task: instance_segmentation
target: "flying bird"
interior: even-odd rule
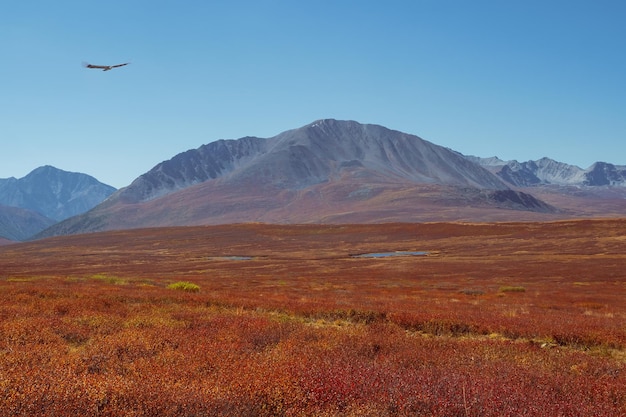
[[[94,69],[101,69],[104,71],[108,71],[114,68],[116,68],[124,66],[130,64],[130,62],[126,62],[128,63],[124,63],[115,65],[95,65],[87,63],[83,63],[83,66],[87,68]]]

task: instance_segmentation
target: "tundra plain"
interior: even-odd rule
[[[491,223],[397,223],[370,225],[283,225],[253,224],[125,230],[51,238],[0,247],[0,414],[18,416],[90,415],[95,416],[397,416],[617,416],[626,415],[626,219],[600,219],[547,222]],[[353,255],[392,252],[427,252],[426,256],[358,257]]]

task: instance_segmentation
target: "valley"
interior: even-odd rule
[[[258,223],[137,229],[55,237],[0,247],[0,401],[3,411],[13,415],[326,415],[426,415],[430,416],[571,415],[623,415],[626,411],[626,281],[622,272],[626,261],[626,219],[598,219],[545,222],[284,225]],[[420,256],[359,257],[355,254],[416,253]]]

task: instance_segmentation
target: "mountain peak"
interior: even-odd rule
[[[626,185],[626,166],[618,166],[604,162],[596,162],[584,172],[586,173],[585,177],[584,184],[591,186],[622,186]]]
[[[362,124],[353,120],[340,120],[332,118],[326,118],[322,119],[318,119],[304,126],[304,128],[309,127],[316,127],[320,128],[327,127],[331,127],[357,125],[361,126]]]
[[[322,128],[328,126],[332,126],[332,125],[337,123],[337,119],[326,118],[328,119],[319,119],[303,127],[307,128],[311,128],[315,127]]]
[[[86,211],[98,204],[115,191],[115,188],[99,182],[94,178],[86,174],[65,171],[49,165],[44,165],[33,170],[21,179],[0,180],[0,204],[31,210],[49,218],[58,221]]]

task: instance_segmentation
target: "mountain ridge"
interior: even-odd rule
[[[535,161],[518,162],[517,160],[504,161],[496,157],[484,158],[473,156],[465,156],[470,160],[483,166],[512,186],[525,187],[544,185],[585,186],[593,187],[604,186],[617,186],[622,187],[626,186],[626,167],[605,162],[595,162],[585,170],[577,166],[556,161],[550,158],[544,157]]]
[[[259,148],[264,140],[256,137],[245,137],[237,140],[231,139],[221,139],[178,154],[166,161],[161,162],[149,171],[141,175],[128,186],[120,189],[119,195],[122,200],[129,202],[136,202],[145,201],[157,198],[170,192],[182,189],[210,179],[214,179],[236,167],[237,162],[244,158],[249,152]]]

